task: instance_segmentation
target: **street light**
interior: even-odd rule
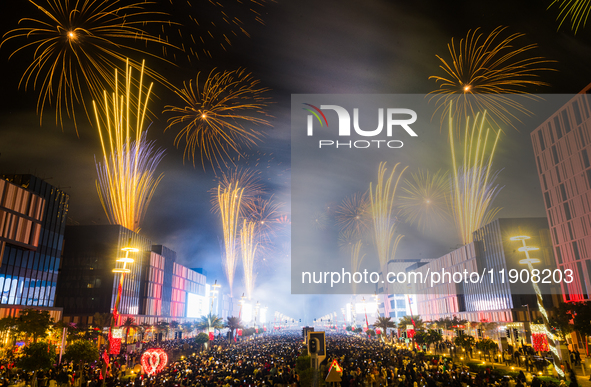
[[[114,326],[118,325],[119,315],[118,311],[121,299],[123,288],[125,275],[132,272],[126,265],[131,264],[135,261],[128,255],[131,253],[135,253],[139,252],[139,248],[131,247],[131,238],[129,238],[128,246],[123,247],[121,250],[125,252],[125,257],[119,258],[115,260],[123,264],[123,267],[117,267],[118,264],[116,262],[116,267],[111,271],[116,274],[120,274],[120,278],[116,297],[115,302],[113,309],[113,318],[111,321],[111,325],[109,329],[109,340],[110,346],[113,345],[113,338],[112,334]]]
[[[547,313],[543,305],[543,300],[541,292],[536,282],[532,282],[536,294],[539,311],[541,312],[545,328],[545,333],[548,339],[548,345],[553,354],[553,364],[556,371],[561,377],[564,377],[564,372],[560,366],[559,367],[557,359],[560,359],[555,343],[554,335],[550,331],[550,326]],[[522,247],[518,248],[518,251],[525,253],[526,259],[520,260],[519,263],[528,265],[528,269],[530,273],[534,270],[533,265],[535,263],[540,263],[539,259],[530,257],[529,252],[532,251],[539,250],[539,248],[531,246],[527,246],[526,241],[531,237],[523,235],[515,236],[510,238],[511,241],[522,241]]]

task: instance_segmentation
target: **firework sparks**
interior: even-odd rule
[[[445,173],[439,171],[433,174],[425,170],[419,169],[417,173],[411,173],[411,179],[405,179],[404,183],[401,187],[401,193],[398,198],[398,205],[401,210],[401,216],[411,225],[416,223],[419,229],[424,231],[437,220],[445,220],[449,217],[447,206],[446,196],[449,192],[449,176]]]
[[[270,243],[275,232],[279,215],[280,204],[275,202],[272,198],[266,199],[261,197],[257,197],[248,204],[248,207],[245,211],[249,220],[254,223],[257,237],[260,247],[264,250]]]
[[[218,209],[221,217],[224,237],[224,247],[225,253],[223,257],[223,265],[228,281],[230,289],[230,295],[232,295],[232,291],[237,261],[236,240],[236,236],[242,196],[245,188],[240,188],[236,182],[225,188],[220,184],[217,189],[217,195]]]
[[[251,222],[244,219],[240,235],[242,257],[242,261],[244,272],[244,281],[247,298],[250,300],[253,292],[256,277],[256,273],[254,273],[254,266],[258,243],[255,241],[257,237],[255,229],[257,225],[255,222]]]
[[[472,242],[472,235],[474,231],[493,220],[501,208],[492,208],[492,204],[501,188],[493,184],[499,172],[491,174],[492,162],[500,134],[498,131],[492,145],[489,141],[489,129],[484,131],[485,118],[486,112],[481,116],[477,115],[472,126],[467,119],[466,128],[462,146],[463,158],[460,164],[456,155],[454,139],[454,131],[451,114],[449,118],[449,135],[453,167],[453,176],[451,188],[451,209],[458,233],[464,245]]]
[[[29,0],[40,12],[40,19],[22,18],[19,23],[23,26],[5,33],[1,46],[13,40],[27,39],[9,56],[11,57],[23,50],[33,50],[33,62],[27,67],[20,80],[19,87],[32,88],[39,91],[37,109],[41,122],[46,105],[54,105],[56,110],[56,122],[63,126],[63,116],[71,117],[76,125],[75,106],[81,105],[88,116],[88,110],[85,101],[87,94],[95,100],[101,100],[103,90],[116,88],[113,69],[118,69],[122,74],[125,62],[138,71],[144,64],[132,60],[126,61],[126,56],[123,52],[154,56],[145,50],[146,44],[173,47],[161,39],[146,32],[143,28],[146,24],[166,23],[158,20],[163,14],[147,11],[145,7],[149,2],[136,2],[123,6],[119,0],[91,0],[85,1],[63,0],[40,0],[36,2]],[[166,80],[156,72],[146,69],[145,73],[154,79],[167,84]],[[144,49],[135,48],[144,45]]]
[[[374,238],[379,261],[382,268],[394,257],[399,243],[403,236],[396,234],[397,219],[394,213],[396,191],[401,178],[407,167],[404,167],[399,173],[397,170],[399,163],[395,165],[389,177],[385,179],[386,169],[386,163],[382,162],[379,166],[378,173],[378,179],[376,184],[370,183],[369,191],[370,195],[370,207],[374,230]]]
[[[110,223],[121,225],[133,231],[138,231],[154,192],[163,176],[155,177],[155,171],[164,154],[162,150],[157,150],[152,142],[146,141],[146,134],[143,130],[147,103],[151,92],[152,84],[145,92],[140,82],[135,96],[132,89],[132,66],[127,66],[126,71],[124,95],[120,94],[117,87],[114,92],[110,101],[105,90],[103,94],[104,114],[102,118],[94,100],[93,105],[103,153],[103,162],[96,165],[98,175],[97,190],[102,204]],[[136,115],[132,114],[132,106],[136,106],[138,110]],[[135,139],[131,139],[131,132],[135,132]],[[117,81],[117,70],[114,77]]]
[[[250,127],[251,125],[260,126],[271,126],[264,111],[268,101],[264,94],[270,89],[258,87],[259,82],[243,69],[219,72],[213,69],[203,84],[199,85],[199,73],[195,82],[184,83],[184,88],[175,91],[185,105],[181,107],[167,105],[164,111],[176,114],[168,120],[167,130],[173,127],[180,127],[175,139],[175,146],[179,146],[181,142],[185,141],[184,158],[191,158],[194,166],[198,158],[205,170],[207,161],[215,169],[227,164],[232,159],[231,153],[241,154],[241,148],[255,146],[261,139],[263,133]]]
[[[369,211],[369,201],[365,192],[363,195],[355,194],[342,200],[344,201],[335,210],[336,214],[335,216],[337,225],[344,231],[351,231],[355,234],[362,235],[369,231],[370,226]]]
[[[567,19],[570,19],[571,30],[576,34],[579,28],[585,28],[587,20],[591,11],[591,1],[587,0],[554,0],[548,8],[552,7],[554,4],[558,4],[560,11],[557,17],[560,21],[558,29],[560,29]]]
[[[528,94],[527,88],[545,86],[549,85],[539,79],[539,72],[554,70],[546,66],[554,61],[538,56],[529,57],[530,52],[536,48],[536,43],[519,47],[517,40],[525,35],[521,33],[514,33],[505,38],[501,36],[507,27],[497,27],[487,37],[477,29],[469,32],[456,46],[454,40],[448,45],[450,60],[437,56],[441,63],[439,67],[446,73],[442,76],[430,76],[439,84],[439,88],[431,93],[436,102],[436,112],[442,110],[441,123],[443,124],[449,112],[461,123],[466,116],[474,116],[478,111],[488,110],[490,120],[498,126],[504,124],[514,127],[519,114],[531,115],[530,111],[516,99],[507,95],[521,95],[528,98],[537,98]]]
[[[173,25],[166,28],[163,32],[172,39],[179,37],[184,43],[184,51],[190,59],[195,56],[198,60],[200,56],[213,57],[219,49],[225,51],[233,45],[233,41],[239,36],[250,37],[248,30],[254,25],[258,24],[263,25],[264,21],[262,16],[267,0],[229,1],[170,0],[170,7],[178,21],[187,28],[179,28]]]
[[[248,210],[252,209],[256,206],[255,202],[257,197],[265,193],[265,188],[260,179],[260,172],[253,169],[237,167],[222,173],[218,179],[218,184],[224,189],[235,185],[243,189],[240,212],[240,216],[245,217],[249,216]],[[210,192],[214,195],[212,198],[212,209],[215,213],[219,212],[219,203],[216,196],[217,188]]]

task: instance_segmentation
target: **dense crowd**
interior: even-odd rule
[[[202,352],[201,345],[190,339],[169,341],[160,343],[144,343],[143,349],[157,346],[166,350],[172,360],[161,372],[153,376],[141,375],[129,379],[130,369],[140,363],[141,350],[109,359],[108,364],[102,360],[82,366],[70,364],[45,372],[38,372],[36,380],[32,380],[31,375],[17,375],[23,385],[34,387],[96,387],[104,385],[108,387],[120,386],[209,387],[247,387],[254,386],[297,387],[306,385],[310,380],[303,380],[303,373],[296,370],[297,360],[304,350],[300,333],[262,336],[252,340],[231,343],[218,339],[212,342],[208,351]],[[552,387],[550,382],[542,380],[533,374],[521,372],[514,378],[498,376],[491,368],[483,368],[478,372],[470,372],[458,358],[455,362],[443,356],[426,356],[424,352],[385,344],[378,340],[370,340],[353,335],[329,335],[326,342],[327,352],[326,365],[335,358],[343,369],[341,387],[380,387],[384,386],[407,387],[527,387]],[[14,376],[3,370],[0,386],[12,384]],[[320,376],[322,381],[326,374]]]

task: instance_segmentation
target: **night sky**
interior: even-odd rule
[[[245,67],[261,80],[261,85],[271,88],[272,103],[268,109],[273,125],[258,148],[244,151],[250,156],[244,164],[252,167],[260,160],[258,168],[270,194],[283,205],[282,210],[290,215],[290,103],[292,94],[425,94],[438,87],[428,76],[440,74],[436,54],[446,56],[450,39],[464,37],[469,30],[479,27],[486,33],[501,25],[508,26],[508,33],[523,32],[526,36],[517,41],[523,44],[538,43],[535,53],[557,61],[553,66],[557,71],[544,73],[542,79],[552,85],[528,92],[575,94],[591,81],[591,26],[574,34],[566,27],[558,31],[557,6],[547,9],[551,1],[452,2],[430,1],[278,1],[258,7],[265,25],[255,22],[247,11],[230,1],[227,10],[241,16],[250,37],[237,35],[226,51],[218,49],[218,41],[209,41],[213,58],[180,64],[178,68],[157,62],[153,66],[176,84],[195,77],[198,71],[207,74],[213,68],[228,70]],[[0,48],[0,61],[3,70],[0,79],[0,173],[33,173],[70,194],[70,222],[81,224],[103,224],[107,221],[96,192],[94,158],[101,155],[97,133],[79,113],[79,137],[70,122],[58,127],[49,107],[41,127],[35,111],[37,94],[34,90],[18,89],[19,80],[33,52],[29,49],[8,60],[13,44]],[[178,252],[179,262],[190,267],[204,267],[208,272],[208,282],[225,281],[220,262],[221,225],[211,210],[209,189],[216,187],[216,176],[183,160],[183,152],[173,147],[174,131],[165,132],[167,114],[158,114],[149,131],[149,137],[166,150],[166,157],[157,170],[165,175],[148,209],[141,234]],[[520,175],[501,174],[498,183],[505,186],[495,204],[505,209],[498,216],[545,216],[529,135],[534,128],[525,126],[508,133],[508,145],[497,153],[499,169],[520,164]],[[336,310],[322,308],[338,301],[333,297],[289,296],[289,236],[279,235],[276,255],[259,271],[255,299],[293,317],[313,317]],[[0,17],[3,33],[15,27],[21,17],[39,17],[39,11],[25,0],[2,3]],[[169,19],[185,23],[187,11],[167,4],[163,9],[170,14]],[[442,251],[429,251],[419,258],[443,255],[458,243],[450,239],[449,246],[438,245]],[[175,98],[157,85],[155,91],[162,99],[155,104],[163,105]],[[235,293],[241,293],[241,273],[239,268]],[[205,32],[186,27],[197,35]]]

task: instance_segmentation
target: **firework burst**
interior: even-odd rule
[[[462,146],[463,161],[459,161],[456,152],[454,140],[454,131],[451,114],[449,118],[449,136],[453,168],[450,200],[452,213],[458,233],[464,245],[472,243],[472,235],[474,231],[493,220],[501,208],[493,208],[492,204],[501,188],[497,185],[493,185],[499,172],[491,173],[493,158],[500,134],[498,130],[493,141],[489,141],[490,129],[484,130],[486,111],[482,116],[477,115],[472,126],[467,119],[466,128]]]
[[[245,217],[249,217],[249,209],[251,210],[256,207],[255,200],[261,195],[265,193],[265,188],[260,179],[260,172],[253,169],[237,167],[222,173],[218,178],[218,184],[224,189],[233,186],[237,186],[243,189],[240,211],[240,216]],[[214,213],[219,213],[219,203],[217,199],[217,189],[215,189],[209,192],[213,193],[212,200],[212,209]]]
[[[160,13],[147,11],[146,7],[150,2],[133,2],[124,6],[120,0],[42,0],[36,1],[28,0],[39,12],[39,18],[23,18],[18,22],[22,26],[5,33],[1,46],[13,40],[21,42],[10,57],[22,51],[32,51],[33,60],[22,75],[19,87],[38,89],[37,109],[41,121],[46,105],[54,105],[56,110],[56,122],[63,126],[64,116],[71,117],[76,125],[75,106],[81,105],[90,118],[85,100],[88,96],[95,100],[101,100],[101,94],[103,90],[116,88],[113,69],[117,69],[123,73],[128,54],[156,57],[145,50],[148,45],[152,46],[173,47],[160,38],[149,34],[144,29],[146,24],[167,23],[158,19],[164,16]],[[156,72],[146,68],[145,74],[166,85],[166,80]],[[129,59],[129,65],[138,71],[142,67],[142,63]]]
[[[525,35],[521,33],[514,33],[504,38],[502,36],[507,27],[498,27],[486,36],[477,29],[469,31],[465,38],[460,39],[458,45],[454,40],[448,45],[449,59],[437,56],[441,62],[440,67],[445,75],[430,76],[439,84],[439,88],[431,92],[436,103],[436,112],[441,111],[441,125],[450,113],[460,123],[468,116],[474,117],[477,112],[485,110],[489,112],[489,119],[497,126],[503,124],[514,127],[519,114],[531,115],[530,111],[518,100],[508,95],[519,95],[529,98],[537,98],[528,94],[527,88],[545,86],[549,85],[538,78],[543,71],[554,70],[547,66],[554,61],[538,56],[529,56],[530,52],[536,48],[537,44],[519,45],[517,40]]]
[[[241,148],[255,146],[263,134],[250,126],[271,126],[264,110],[269,100],[263,94],[270,89],[258,87],[259,82],[243,69],[219,72],[213,69],[204,83],[199,85],[199,73],[195,82],[184,83],[184,87],[175,91],[184,106],[180,107],[168,105],[163,111],[175,114],[168,121],[167,129],[179,127],[175,140],[175,147],[185,142],[184,158],[191,158],[194,166],[197,158],[205,170],[207,161],[214,169],[226,164],[232,159],[231,154],[235,153],[241,155]]]
[[[407,167],[403,167],[401,171],[397,172],[398,162],[394,167],[388,178],[384,178],[387,170],[385,161],[379,164],[378,175],[378,179],[376,184],[370,183],[369,191],[370,203],[370,208],[374,231],[374,239],[381,268],[385,267],[388,261],[394,258],[399,242],[403,236],[397,234],[396,230],[397,222],[395,211],[395,201],[396,191],[401,178]]]
[[[233,285],[238,256],[237,258],[236,239],[241,202],[244,189],[239,187],[237,183],[224,188],[219,184],[217,190],[217,195],[218,209],[222,222],[224,241],[223,267],[227,277],[230,289],[230,295],[232,295]]]
[[[247,298],[251,300],[256,278],[256,274],[254,271],[254,265],[257,251],[258,243],[256,242],[257,234],[255,230],[257,226],[255,222],[251,222],[244,219],[242,228],[240,233],[240,237],[242,257],[242,261],[244,272],[244,281]]]
[[[248,206],[245,211],[248,214],[247,217],[249,221],[254,223],[256,233],[261,249],[268,247],[272,240],[278,225],[277,220],[280,214],[279,209],[281,204],[274,201],[273,198],[265,199],[261,197],[257,197],[248,203]]]
[[[362,194],[355,194],[344,199],[342,203],[335,209],[335,217],[337,225],[344,231],[351,231],[357,235],[363,235],[369,231],[370,227],[370,221],[369,200],[366,193]]]
[[[137,93],[133,93],[132,80],[132,66],[127,66],[126,72],[124,96],[117,87],[109,100],[106,90],[103,94],[104,114],[100,116],[97,104],[93,101],[94,110],[103,153],[103,163],[97,162],[96,166],[98,175],[97,189],[101,202],[109,220],[113,224],[119,224],[133,231],[139,231],[141,223],[154,192],[163,176],[156,177],[155,171],[164,154],[162,150],[156,149],[153,142],[147,141],[144,126],[145,115],[152,85],[147,90],[143,90],[143,86],[140,82]],[[133,115],[132,106],[137,106],[137,114]],[[115,71],[115,81],[119,77]],[[135,133],[135,139],[132,138],[132,132]]]
[[[445,173],[439,171],[433,174],[426,170],[419,169],[417,173],[411,173],[411,179],[405,179],[401,188],[401,193],[398,197],[398,206],[401,210],[400,215],[411,225],[416,223],[419,229],[424,231],[434,223],[439,220],[445,220],[449,217],[446,198],[450,190],[449,176]]]
[[[548,9],[554,5],[557,4],[560,10],[556,20],[560,20],[558,29],[560,29],[565,22],[570,18],[570,26],[572,31],[576,34],[579,28],[585,28],[587,20],[591,11],[591,0],[553,0]]]

